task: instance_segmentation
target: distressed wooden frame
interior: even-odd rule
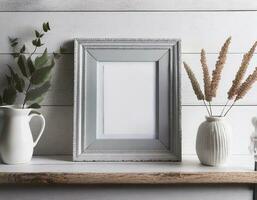
[[[180,40],[166,39],[75,39],[75,53],[74,58],[75,62],[74,101],[74,131],[73,160],[76,161],[181,161],[181,120],[180,85]],[[157,118],[158,136],[154,139],[96,139],[97,102],[96,98],[97,90],[96,82],[97,72],[97,62],[109,62],[111,61],[128,62],[145,62],[149,61],[156,62],[158,89],[158,105]]]

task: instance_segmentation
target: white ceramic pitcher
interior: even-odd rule
[[[37,144],[44,130],[45,126],[45,121],[44,117],[40,114],[32,113],[30,115],[31,109],[23,109],[11,107],[0,107],[0,115],[1,113],[0,122],[0,150],[2,161],[7,164],[15,164],[26,163],[30,161],[32,157],[34,148]],[[33,139],[29,123],[33,117],[39,117],[42,122],[42,126],[40,131],[35,141]]]

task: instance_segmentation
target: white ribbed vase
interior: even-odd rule
[[[206,117],[206,121],[205,121],[199,126],[196,141],[196,151],[199,159],[201,163],[205,165],[216,166],[223,164],[227,161],[230,153],[231,128],[230,128],[229,124],[225,121],[223,117]]]

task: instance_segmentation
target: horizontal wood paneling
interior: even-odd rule
[[[73,116],[73,106],[45,106],[42,108],[42,112],[46,119],[46,129],[38,145],[35,150],[36,155],[43,154],[49,154],[53,155],[58,154],[72,154],[72,131],[73,124],[72,120]],[[253,130],[253,126],[251,124],[251,118],[257,115],[257,106],[238,106],[233,108],[228,116],[228,121],[231,125],[233,130],[232,137],[232,154],[249,154],[248,149],[250,139],[249,138]],[[203,106],[182,106],[182,153],[188,155],[195,154],[195,141],[198,127],[203,120],[204,122],[204,117],[207,113]],[[219,113],[223,107],[218,106],[213,107],[214,113]],[[33,121],[32,124],[33,131],[36,127],[40,127],[37,121]]]
[[[0,13],[0,19],[6,19],[0,21],[1,32],[0,45],[0,53],[9,53],[8,36],[17,36],[26,40],[30,41],[34,34],[33,29],[39,27],[43,21],[50,21],[52,30],[43,41],[47,43],[49,51],[57,50],[60,45],[64,44],[69,48],[69,52],[73,53],[73,38],[108,38],[112,37],[117,38],[178,38],[182,39],[182,51],[185,53],[198,53],[202,47],[205,47],[207,52],[212,53],[218,52],[225,39],[231,35],[233,39],[230,51],[232,53],[244,52],[248,50],[250,45],[257,39],[257,29],[255,24],[257,24],[257,12],[190,12],[156,13],[138,12],[134,13],[124,12],[88,12],[90,13],[80,12],[71,13],[69,12],[51,12],[47,13],[41,12],[10,12],[6,13]]]
[[[231,35],[233,37],[227,64],[225,67],[220,89],[218,91],[219,96],[214,103],[219,104],[225,102],[226,92],[241,61],[242,52],[246,52],[257,38],[257,25],[256,11],[232,12],[224,10],[255,10],[257,3],[249,0],[245,1],[236,0],[224,1],[194,1],[188,0],[159,2],[150,0],[145,5],[145,0],[132,1],[120,0],[110,2],[101,0],[92,1],[88,0],[84,1],[79,0],[65,1],[56,0],[34,1],[29,0],[23,1],[0,1],[0,24],[1,29],[0,46],[0,82],[2,83],[4,73],[6,69],[4,64],[12,62],[9,53],[8,36],[17,36],[21,38],[25,38],[25,42],[29,43],[34,34],[33,29],[39,27],[43,21],[50,21],[52,31],[46,35],[45,41],[50,52],[57,50],[61,44],[68,47],[68,52],[56,66],[52,82],[53,86],[47,95],[43,104],[42,111],[48,121],[46,131],[35,150],[35,154],[71,154],[72,150],[73,70],[73,42],[74,38],[155,38],[182,38],[182,60],[190,64],[200,81],[202,74],[199,61],[199,50],[204,47],[208,53],[208,61],[210,68],[214,66],[218,51],[226,38]],[[193,106],[198,104],[192,92],[191,85],[182,69],[182,105],[193,105],[183,107],[182,111],[183,143],[183,154],[195,154],[195,138],[198,126],[204,119],[206,112],[202,106]],[[229,116],[234,129],[232,140],[233,144],[232,154],[248,154],[249,135],[252,131],[250,120],[257,112],[257,106],[239,106],[234,108]],[[176,12],[43,12],[47,11],[97,11],[105,10],[110,11],[145,10],[172,10]],[[256,105],[257,90],[256,85],[243,101],[238,102],[242,105]],[[257,65],[256,55],[250,69]],[[1,12],[2,11],[32,11],[34,12]],[[38,122],[33,122],[33,129],[37,128]],[[221,106],[214,108],[221,110]],[[199,9],[202,12],[194,12]],[[213,12],[205,12],[209,9]],[[223,10],[223,12],[216,11],[214,10]]]
[[[218,0],[219,1],[207,0],[200,0],[196,1],[192,0],[162,0],[158,1],[154,0],[112,0],[110,1],[102,0],[42,0],[3,0],[0,3],[0,11],[175,11],[184,10],[182,11],[191,10],[252,10],[257,10],[257,2],[250,0],[228,0],[224,1]]]
[[[42,103],[42,105],[73,105],[73,83],[74,79],[73,74],[73,54],[65,54],[57,63],[53,71],[52,84],[50,91],[46,94],[45,99]],[[227,96],[227,92],[230,86],[238,68],[240,66],[243,54],[229,54],[227,60],[217,94],[217,98],[214,99],[213,104],[217,105],[221,105],[225,103]],[[197,101],[192,89],[191,84],[186,74],[184,69],[182,69],[182,105],[202,105],[202,101]],[[203,89],[202,72],[200,61],[200,54],[182,54],[182,60],[187,62],[191,66],[197,77]],[[9,72],[5,64],[9,64],[13,65],[13,58],[9,55],[0,55],[0,82],[2,86],[0,89],[0,92],[6,82],[5,79],[5,74]],[[238,101],[237,105],[257,105],[257,85],[256,83],[243,100]],[[210,70],[210,74],[214,68],[215,64],[218,54],[208,54],[207,58]],[[250,64],[247,72],[245,78],[248,74],[252,72],[257,65],[257,54],[255,54]]]

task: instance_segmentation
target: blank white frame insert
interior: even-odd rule
[[[142,139],[153,139],[157,137],[156,128],[156,62],[98,62],[97,69],[97,105],[97,139],[131,139],[135,138]]]

